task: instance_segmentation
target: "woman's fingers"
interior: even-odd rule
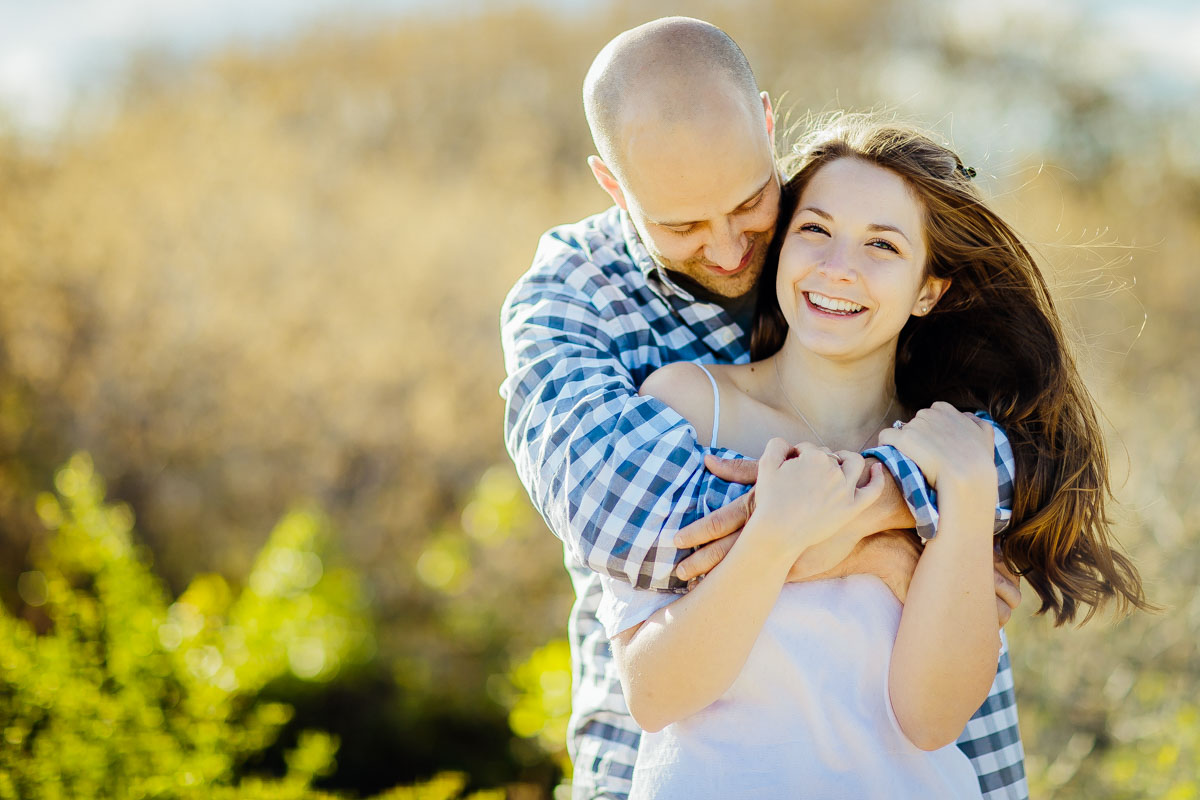
[[[957,484],[979,489],[989,482],[994,483],[994,430],[991,423],[967,412],[961,412],[949,403],[937,401],[928,408],[920,410],[900,429],[886,429],[879,434],[879,443],[893,446],[917,464],[931,487],[938,488],[940,477],[947,476]]]
[[[834,454],[826,447],[820,446],[811,442],[800,442],[792,448],[795,455],[800,456],[806,454],[819,454],[828,457]]]
[[[836,452],[825,446],[821,446],[816,449],[830,458],[839,463],[843,462],[842,456],[845,451],[840,451]]]
[[[925,472],[928,480],[930,462],[925,433],[922,429],[924,423],[918,423],[915,419],[899,429],[889,428],[880,432],[878,440],[880,444],[892,446],[911,459]]]
[[[837,455],[827,448],[814,445],[810,443],[801,443],[792,448],[793,457],[780,468],[780,473],[786,475],[789,482],[796,488],[805,488],[816,489],[820,486],[826,486],[832,489],[835,484],[828,482],[836,476],[840,476],[840,461]]]
[[[986,420],[970,412],[959,412],[973,425],[980,430],[981,434],[994,443],[995,430],[992,424]]]
[[[774,473],[792,455],[794,448],[781,438],[772,438],[767,444],[759,461],[759,477],[761,478],[763,472]]]
[[[866,461],[861,454],[854,452],[848,452],[844,451],[838,454],[830,453],[834,458],[839,459],[842,472],[846,480],[849,482],[851,487],[857,487],[861,480],[862,474],[866,468]]]
[[[898,441],[902,439],[903,428],[898,428],[890,427],[881,430],[878,435],[877,440],[880,445],[890,445],[899,449]]]
[[[868,471],[869,478],[866,483],[856,489],[854,495],[854,505],[858,511],[868,507],[876,502],[882,495],[885,485],[884,467],[880,462],[873,461]]]

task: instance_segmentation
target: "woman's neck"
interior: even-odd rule
[[[780,402],[776,404],[781,411],[794,417],[813,432],[815,438],[832,449],[858,450],[881,429],[904,414],[895,398],[894,371],[894,350],[883,350],[852,362],[831,361],[799,346],[790,338],[773,358],[775,362],[770,369],[777,374],[775,388]]]

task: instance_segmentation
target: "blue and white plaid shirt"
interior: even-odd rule
[[[574,798],[624,798],[628,794],[640,733],[626,706],[607,639],[596,615],[601,596],[600,572],[643,588],[679,592],[687,589],[671,572],[686,554],[671,546],[674,532],[748,491],[746,487],[721,481],[702,467],[706,452],[732,457],[732,451],[701,447],[690,424],[658,399],[638,396],[638,387],[653,370],[675,361],[742,363],[748,361],[748,335],[720,305],[698,301],[655,263],[637,235],[627,214],[615,208],[577,223],[554,228],[542,237],[531,268],[514,286],[500,315],[508,377],[499,390],[506,401],[506,444],[521,479],[550,528],[564,543],[564,560],[577,595],[569,623],[573,668],[573,704],[568,745],[574,764]],[[976,769],[986,800],[1028,797],[1007,643],[1003,635],[997,675],[988,699],[969,722],[958,742]],[[936,528],[935,502],[915,465],[890,446],[867,451],[884,462],[897,478],[922,532],[927,538]],[[998,432],[996,463],[1000,479],[999,527],[1007,519],[1013,463],[1006,436]]]

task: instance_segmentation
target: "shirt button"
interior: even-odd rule
[[[723,344],[728,345],[734,341],[736,337],[735,333],[730,328],[724,328],[718,337]]]

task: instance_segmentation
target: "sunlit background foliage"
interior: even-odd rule
[[[322,797],[451,798],[489,789],[540,799],[570,770],[563,740],[570,699],[564,623],[571,598],[558,544],[531,508],[502,451],[497,309],[546,228],[604,208],[583,160],[591,151],[578,96],[589,58],[618,30],[681,10],[722,24],[746,50],[762,85],[798,121],[810,109],[887,107],[930,123],[953,142],[1005,214],[1036,244],[1078,335],[1085,370],[1110,424],[1120,535],[1165,613],[1059,631],[1021,612],[1009,627],[1027,761],[1036,798],[1200,797],[1200,622],[1197,479],[1200,468],[1200,327],[1194,263],[1200,244],[1200,93],[1195,75],[1155,65],[1107,3],[979,4],[960,0],[713,3],[620,2],[407,16],[368,25],[329,23],[269,47],[231,47],[193,61],[149,52],[134,57],[112,102],[85,102],[48,135],[0,122],[0,732],[0,797]]]

